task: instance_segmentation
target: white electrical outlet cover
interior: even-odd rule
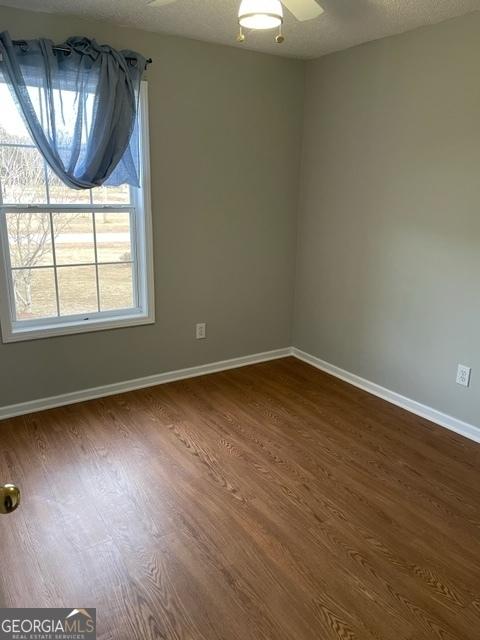
[[[196,326],[196,339],[202,339],[206,338],[206,323],[197,323]]]
[[[471,368],[464,365],[458,364],[456,383],[462,386],[469,387],[470,383],[471,372]]]

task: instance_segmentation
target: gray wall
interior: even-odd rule
[[[136,49],[155,60],[148,71],[157,321],[155,325],[12,344],[0,344],[0,406],[180,368],[287,346],[291,343],[291,315],[293,288],[296,214],[303,105],[304,63],[261,54],[53,15],[25,12],[0,7],[0,28],[9,30],[13,38],[48,37],[58,41],[70,35],[86,35],[122,48]],[[207,321],[208,339],[201,341],[194,340],[194,323]]]
[[[471,423],[480,425],[480,13],[457,19],[327,56],[307,65],[302,183],[300,203],[294,337],[295,346],[340,367]],[[457,363],[473,366],[472,386],[468,390],[455,384]]]

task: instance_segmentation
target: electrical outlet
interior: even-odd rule
[[[471,368],[464,365],[459,364],[458,366],[456,382],[460,385],[467,387],[469,387],[470,383],[471,372]]]
[[[206,338],[206,323],[197,323],[196,326],[196,339],[202,339]]]

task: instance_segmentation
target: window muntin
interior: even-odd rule
[[[151,242],[147,235],[150,224],[148,181],[148,134],[146,112],[146,82],[142,86],[139,118],[142,164],[142,186],[138,190],[125,185],[80,191],[68,188],[54,175],[33,144],[6,86],[0,83],[0,102],[2,106],[0,117],[0,232],[2,243],[3,286],[0,292],[0,307],[3,339],[7,341],[149,322],[153,322],[153,284],[151,260]]]

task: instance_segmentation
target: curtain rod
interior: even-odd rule
[[[57,46],[53,46],[53,49],[57,51],[61,51],[70,53],[71,51],[72,50],[67,47]],[[24,46],[28,45],[28,42],[24,40],[16,40],[12,41],[12,43],[17,46]],[[152,63],[152,58],[148,58],[147,60],[146,58],[146,65],[148,65]],[[129,57],[124,58],[128,61],[132,61],[136,59],[131,57]]]

